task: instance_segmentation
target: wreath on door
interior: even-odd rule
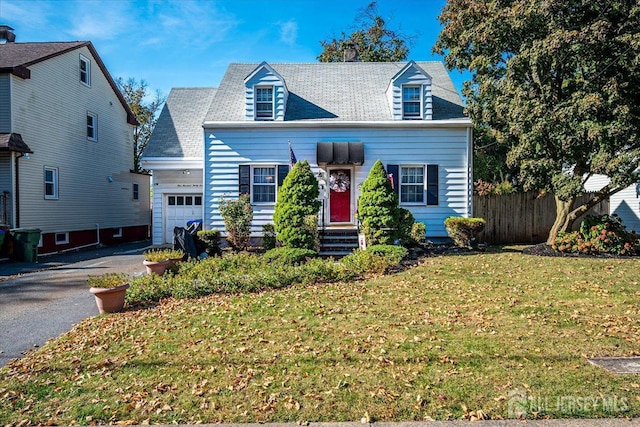
[[[332,191],[337,192],[347,192],[350,188],[350,183],[349,176],[345,172],[342,171],[338,172],[332,172],[330,175],[330,179],[329,186]]]

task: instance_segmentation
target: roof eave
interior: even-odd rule
[[[241,129],[244,128],[250,129],[255,128],[465,128],[472,127],[472,121],[468,118],[457,118],[453,119],[433,120],[422,120],[366,121],[206,121],[202,124],[205,130],[213,128]]]

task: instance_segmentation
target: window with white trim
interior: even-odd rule
[[[80,75],[79,73],[80,82],[89,87],[91,86],[91,64],[90,60],[82,55],[80,55],[79,63]]]
[[[122,229],[121,227],[114,229],[113,236],[114,238],[118,238],[123,236]]]
[[[45,166],[44,169],[44,199],[58,199],[58,170],[59,169]]]
[[[403,116],[404,119],[422,119],[421,108],[421,85],[403,85],[402,88],[402,94]]]
[[[86,127],[87,139],[91,141],[97,141],[97,123],[98,119],[96,114],[87,112],[86,119]]]
[[[400,202],[408,204],[424,204],[424,166],[400,166]]]
[[[255,110],[257,119],[273,119],[273,112],[274,108],[273,103],[273,86],[267,87],[255,87]]]
[[[56,245],[67,244],[69,243],[69,234],[68,232],[66,233],[55,233],[55,243]]]
[[[254,203],[275,203],[276,199],[276,188],[277,184],[276,179],[276,166],[254,166],[252,176],[252,197]]]

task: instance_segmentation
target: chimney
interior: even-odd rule
[[[15,42],[15,35],[13,32],[14,29],[7,25],[0,25],[0,44],[11,43]]]
[[[356,62],[359,60],[358,56],[358,52],[355,44],[354,43],[351,43],[347,44],[344,50],[344,62]]]

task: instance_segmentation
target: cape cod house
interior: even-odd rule
[[[36,228],[42,231],[39,249],[41,254],[103,243],[114,243],[146,239],[150,224],[149,175],[134,173],[133,134],[137,121],[90,41],[62,42],[16,43],[13,28],[0,26],[0,104],[0,222],[12,228]]]
[[[262,225],[271,222],[278,190],[289,168],[289,143],[298,160],[307,159],[321,182],[326,183],[323,207],[319,220],[321,228],[354,227],[360,187],[377,158],[382,161],[399,195],[400,204],[412,212],[416,220],[426,224],[427,236],[433,238],[447,237],[443,219],[449,216],[472,216],[472,123],[463,110],[463,104],[441,62],[410,62],[401,63],[371,63],[363,62],[284,64],[230,64],[204,121],[204,216],[206,228],[225,229],[217,207],[220,197],[250,193],[254,211],[254,232],[259,235]]]
[[[319,216],[319,228],[356,228],[356,212],[360,186],[377,158],[383,162],[403,207],[410,209],[416,220],[426,223],[428,238],[446,238],[444,219],[449,216],[472,216],[472,123],[464,113],[463,104],[443,65],[438,62],[409,62],[398,63],[368,63],[364,62],[273,64],[231,64],[217,89],[181,89],[169,99],[143,158],[143,166],[154,171],[154,244],[171,242],[174,206],[187,204],[188,198],[177,199],[179,194],[191,195],[203,204],[200,214],[206,229],[225,229],[217,206],[221,197],[237,197],[241,192],[250,194],[254,211],[253,236],[260,236],[263,225],[271,222],[278,190],[290,168],[292,153],[299,160],[309,161],[322,187],[323,208]],[[182,222],[196,215],[197,209],[192,209]],[[200,142],[193,134],[204,127]],[[191,103],[195,111],[190,116],[185,110]],[[200,110],[209,101],[207,111]],[[202,143],[199,154],[195,147]]]

